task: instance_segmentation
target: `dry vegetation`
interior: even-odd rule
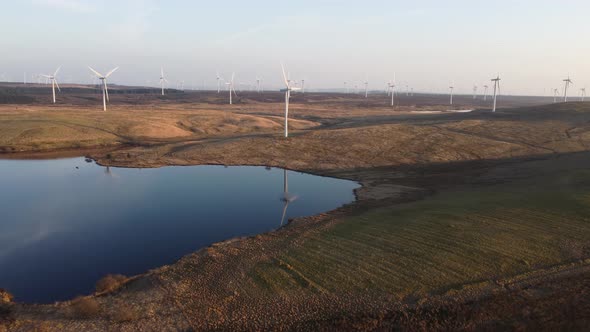
[[[117,274],[115,275],[108,275],[99,280],[96,285],[96,292],[99,293],[112,292],[120,288],[128,279],[126,276]]]
[[[554,329],[582,330],[588,324],[590,283],[590,164],[590,104],[577,103],[502,110],[495,115],[481,110],[472,113],[417,115],[407,111],[444,110],[433,98],[418,106],[409,102],[395,112],[374,100],[331,97],[298,96],[294,103],[293,138],[280,139],[282,106],[276,95],[267,95],[230,107],[218,103],[216,98],[190,103],[161,103],[150,109],[141,103],[115,107],[105,114],[80,107],[0,106],[0,144],[7,150],[30,150],[72,147],[84,136],[83,146],[128,144],[124,149],[92,154],[102,164],[139,167],[202,164],[246,164],[278,166],[361,181],[363,188],[356,193],[360,201],[334,212],[298,220],[275,232],[217,244],[126,283],[124,277],[108,276],[97,284],[98,296],[79,299],[70,304],[77,316],[68,316],[68,304],[41,306],[11,305],[11,330],[26,330],[43,320],[51,330],[146,330],[377,329],[441,330]]]

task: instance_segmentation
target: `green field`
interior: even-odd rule
[[[376,291],[402,297],[409,294],[420,295],[444,291],[467,284],[524,273],[533,269],[581,259],[588,256],[590,247],[590,171],[576,171],[504,184],[448,191],[421,201],[373,210],[346,218],[326,231],[316,232],[288,248],[274,264],[261,264],[254,269],[252,276],[261,288],[278,293],[305,287],[312,291],[335,293]]]

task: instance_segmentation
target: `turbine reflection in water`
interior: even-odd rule
[[[280,226],[283,226],[286,215],[287,209],[290,203],[294,201],[298,198],[298,196],[290,194],[288,191],[288,179],[287,170],[285,169],[283,170],[284,182],[284,191],[282,196],[281,199],[284,203],[283,211]]]

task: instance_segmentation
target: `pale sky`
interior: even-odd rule
[[[368,77],[370,89],[384,89],[386,82],[395,76],[398,86],[409,85],[417,91],[445,92],[452,83],[458,92],[469,93],[476,83],[480,88],[499,72],[502,78],[502,92],[508,94],[548,94],[551,88],[562,88],[562,80],[569,74],[574,82],[575,95],[581,87],[590,87],[590,44],[587,35],[590,31],[590,0],[511,0],[479,1],[451,0],[385,1],[379,0],[215,1],[186,0],[170,1],[148,0],[0,0],[0,80],[22,81],[24,74],[50,73],[61,64],[60,81],[89,83],[90,77],[89,65],[102,72],[121,66],[109,81],[122,84],[156,84],[161,65],[172,82],[184,80],[186,87],[214,87],[216,70],[226,79],[236,72],[236,83],[253,83],[259,75],[268,89],[277,89],[281,83],[280,61],[284,62],[294,79],[305,79],[309,86],[316,89],[343,88],[343,81],[360,85]]]

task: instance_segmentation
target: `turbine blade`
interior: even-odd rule
[[[61,92],[61,90],[58,83],[56,79],[54,77],[54,82],[56,86],[57,87],[59,92]]]
[[[289,85],[286,73],[285,74],[285,69],[283,64],[281,61],[282,75],[283,73],[284,82],[288,89]]]
[[[88,67],[93,73],[99,77],[103,77],[104,76],[89,66]]]
[[[59,66],[56,70],[53,76],[56,77],[61,68],[61,66]]]
[[[103,82],[104,86],[106,95],[106,99],[108,103],[110,101],[109,99],[108,86],[105,78],[104,80],[103,80],[104,84]]]
[[[119,67],[117,67],[113,69],[105,75],[105,78],[107,78],[116,71]]]
[[[281,221],[281,226],[283,225],[286,214],[286,213],[289,203],[288,201],[285,201],[285,204],[283,210]]]

